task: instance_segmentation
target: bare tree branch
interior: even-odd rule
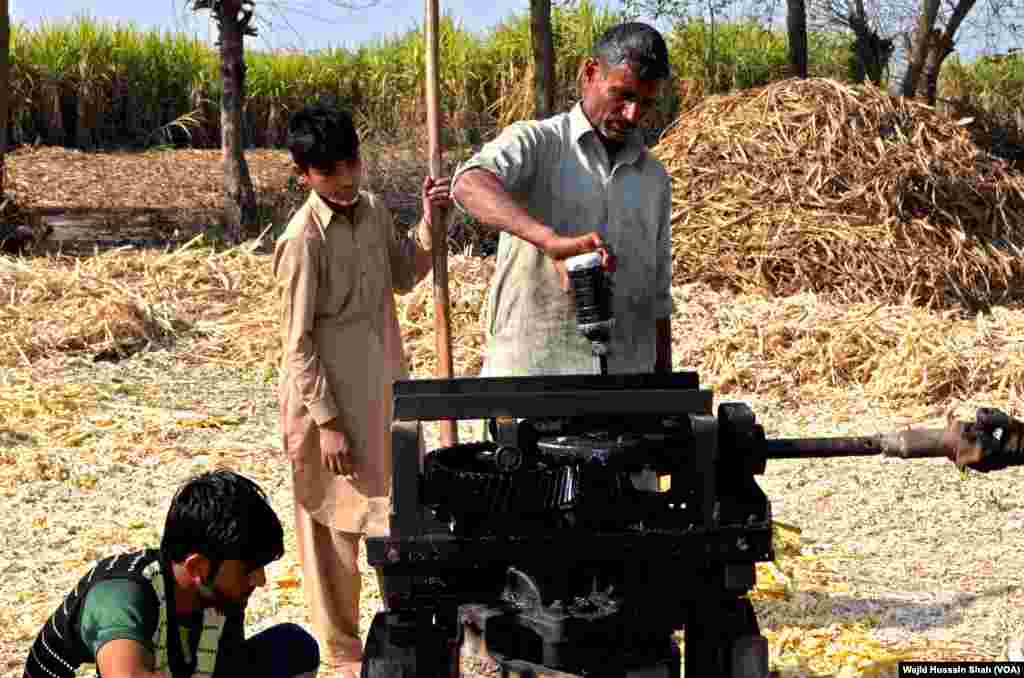
[[[245,143],[242,113],[246,96],[246,74],[244,38],[257,35],[256,0],[187,0],[192,11],[209,11],[218,28],[218,45],[221,61],[222,93],[221,102],[221,127],[224,162],[224,186],[225,192],[224,219],[226,240],[238,243],[247,229],[254,226],[257,212],[254,189],[244,153]],[[289,9],[296,11],[301,4],[300,0],[261,0],[261,11],[285,13]],[[351,10],[369,7],[376,0],[328,0],[335,6]]]

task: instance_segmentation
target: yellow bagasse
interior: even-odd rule
[[[855,87],[831,79],[785,80],[762,88],[707,99],[676,122],[654,150],[671,172],[674,186],[673,242],[675,282],[703,281],[784,295],[807,289],[848,301],[883,300],[942,306],[959,303],[978,307],[1019,298],[1024,264],[1019,247],[1024,244],[1024,176],[979,150],[964,128],[972,121],[951,119],[922,104],[889,95],[871,86]]]
[[[106,351],[130,351],[149,346],[155,348],[193,340],[195,349],[182,356],[187,362],[213,361],[253,367],[275,367],[279,356],[277,303],[269,256],[255,252],[255,242],[220,253],[202,245],[201,236],[175,251],[139,251],[123,249],[83,258],[54,255],[29,259],[0,257],[0,328],[0,364],[14,367],[68,354],[92,355]],[[482,331],[477,320],[492,266],[488,260],[456,254],[449,259],[453,325],[456,329],[454,358],[461,374],[480,370]],[[422,374],[433,369],[432,304],[430,283],[425,281],[411,294],[400,299],[399,311],[412,368]]]
[[[937,410],[931,416],[941,416],[941,409],[960,399],[1019,404],[1024,376],[1024,309],[1019,306],[994,306],[990,313],[967,318],[956,310],[940,310],[893,302],[835,302],[810,292],[783,297],[716,291],[701,283],[677,287],[675,325],[677,337],[674,351],[677,363],[697,367],[706,382],[722,395],[733,392],[761,394],[770,397],[820,403],[833,398],[860,398],[865,402],[892,407],[917,415],[923,410]]]
[[[781,299],[716,291],[703,284],[676,288],[676,364],[697,366],[716,388],[777,394],[798,390],[860,388],[867,397],[895,402],[941,403],[951,397],[971,397],[980,391],[1016,400],[1018,384],[1024,383],[1024,308],[994,307],[991,314],[967,319],[955,311],[931,310],[901,303],[879,302],[834,303],[809,292]],[[278,362],[277,306],[268,257],[245,246],[219,253],[194,245],[171,252],[116,251],[81,259],[53,256],[31,260],[0,258],[0,289],[5,290],[0,309],[0,363],[14,367],[68,354],[94,355],[106,351],[189,344],[180,357],[185,363],[208,361],[272,370]],[[449,257],[455,372],[466,377],[479,373],[483,352],[482,308],[493,264],[490,260],[458,255]],[[419,376],[433,375],[435,365],[431,287],[428,279],[398,303],[409,367]]]

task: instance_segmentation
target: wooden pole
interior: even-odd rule
[[[430,206],[433,234],[433,249],[432,253],[435,338],[435,348],[438,361],[437,376],[441,378],[452,378],[453,370],[447,255],[447,231],[444,216],[437,208]],[[425,0],[426,24],[426,96],[429,145],[429,169],[431,177],[435,179],[442,177],[440,133],[439,87],[438,64],[439,40],[439,13],[438,0]],[[456,423],[452,421],[441,421],[441,446],[449,446],[458,443]]]

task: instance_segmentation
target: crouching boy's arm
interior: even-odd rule
[[[452,206],[449,191],[450,178],[442,178],[435,180],[428,176],[424,179],[421,190],[421,203],[423,216],[409,239],[393,239],[391,252],[394,290],[399,293],[406,293],[430,271],[432,266],[432,255],[433,235],[430,221],[431,205],[437,208],[439,216],[446,216],[445,212]]]

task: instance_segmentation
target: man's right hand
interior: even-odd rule
[[[569,237],[552,234],[544,243],[542,248],[545,254],[556,261],[560,261],[578,255],[598,251],[602,252],[602,263],[607,269],[609,262],[615,260],[608,244],[604,242],[601,234],[595,231],[579,236]]]
[[[335,418],[319,426],[319,440],[322,463],[327,470],[336,475],[350,476],[354,474],[349,440]]]
[[[549,257],[554,260],[555,267],[559,274],[562,290],[568,292],[570,288],[567,271],[564,261],[573,256],[597,251],[601,252],[602,264],[606,271],[614,272],[616,264],[615,257],[609,245],[605,243],[599,232],[591,232],[581,236],[571,237],[560,236],[554,233],[544,244],[543,251]]]

